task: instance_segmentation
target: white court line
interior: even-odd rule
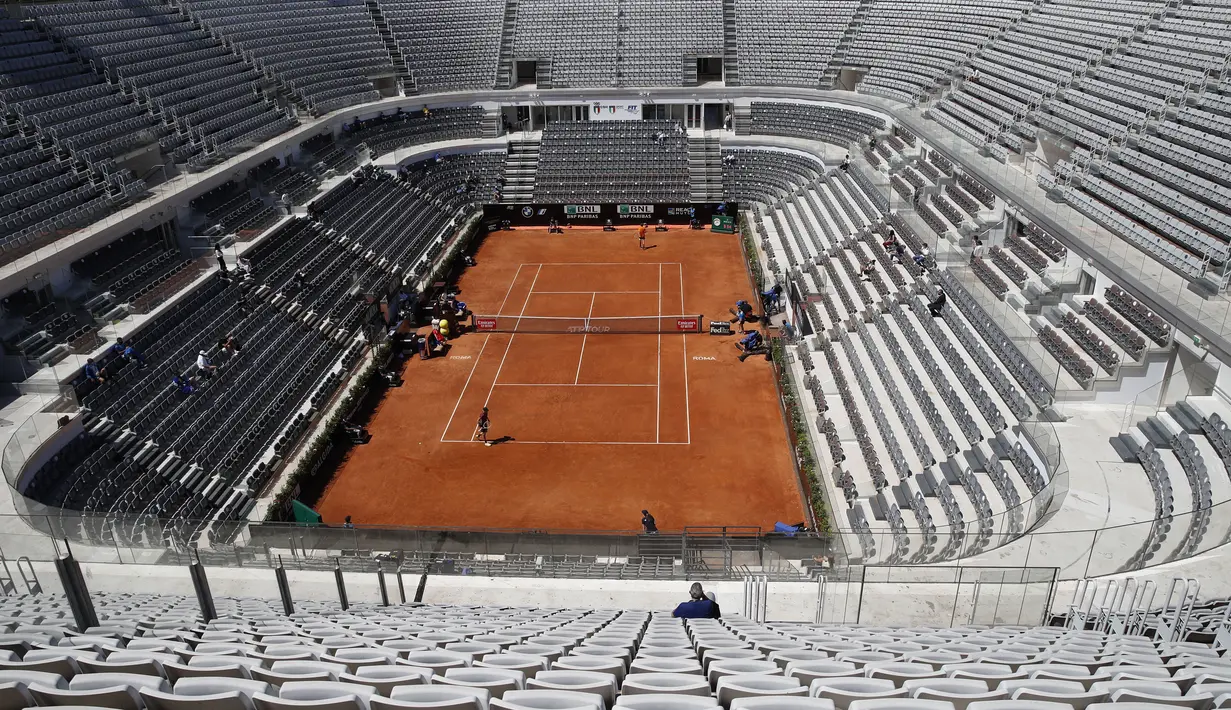
[[[544,262],[542,263],[532,263],[523,265],[554,266],[600,266],[623,265],[650,266],[657,264],[669,264],[680,265],[680,262]]]
[[[583,335],[583,339],[579,356],[579,360],[575,377],[574,385],[578,384],[583,361],[585,347],[588,335],[588,326],[586,331]],[[592,316],[593,308],[596,298],[597,292],[593,292],[590,307],[586,319],[586,325],[589,326],[589,321]]]
[[[653,294],[659,292],[653,291],[537,291],[536,294],[562,295],[565,294]]]
[[[474,362],[449,418],[441,438],[441,442],[445,442],[444,438],[460,406],[462,399],[480,360],[488,342],[491,336],[487,335],[484,340],[479,353]],[[505,296],[497,311],[497,316],[501,313],[523,266],[519,265],[518,269],[506,292]]]
[[[684,367],[685,376],[684,381],[686,400],[686,413],[687,443],[691,444],[691,432],[690,401],[688,383],[688,358],[686,344],[686,335],[681,334],[682,342],[683,343]],[[680,264],[680,282],[681,304],[681,311],[684,312],[684,289],[682,264]]]
[[[686,442],[653,442],[649,441],[643,442],[609,441],[527,441],[514,439],[500,442],[500,446],[508,444],[566,445],[627,445],[631,446],[686,445]],[[484,442],[472,440],[444,440],[444,443],[462,443],[481,444]]]
[[[657,387],[658,385],[650,383],[542,383],[497,383],[496,386],[507,387]]]
[[[662,328],[661,324],[662,306],[662,264],[659,264],[658,275],[658,292],[657,315],[660,319],[657,338],[656,377],[656,410],[655,414],[656,442],[660,441],[661,397],[661,360]]]
[[[495,376],[484,403],[485,407],[489,404],[491,395],[498,380],[512,343],[515,339],[516,331],[510,337]],[[514,329],[518,326],[531,297],[534,292],[534,287],[541,272],[542,265],[540,264],[520,312],[516,323]]]

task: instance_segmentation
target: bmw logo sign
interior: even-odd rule
[[[522,207],[521,213],[523,217],[528,218],[533,216],[534,212],[533,208],[529,206]]]

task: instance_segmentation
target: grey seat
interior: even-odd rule
[[[713,710],[718,707],[716,700],[708,695],[696,695],[647,693],[635,695],[621,694],[616,703],[616,708],[628,708],[632,710]]]
[[[435,676],[432,680],[433,684],[456,685],[483,688],[487,689],[493,698],[502,698],[506,692],[512,690],[523,690],[526,686],[525,674],[520,671],[511,669],[479,668],[448,668],[442,676]]]
[[[834,710],[833,702],[826,699],[808,697],[786,696],[757,696],[753,697],[741,697],[733,699],[730,706],[730,710]]]
[[[374,665],[359,667],[354,674],[345,674],[338,676],[338,680],[343,682],[360,684],[372,687],[381,695],[389,698],[393,688],[405,685],[420,685],[430,683],[431,678],[430,669],[409,666],[401,666]]]
[[[721,706],[729,708],[733,700],[740,698],[774,696],[808,697],[808,687],[800,684],[797,678],[776,675],[756,674],[740,674],[720,677],[717,682],[716,696]]]
[[[662,673],[638,673],[626,677],[621,686],[621,697],[643,694],[661,694],[703,696],[711,696],[711,686],[703,676],[688,674]]]
[[[907,697],[907,690],[895,687],[893,681],[886,679],[862,678],[830,678],[828,679],[817,679],[812,682],[809,691],[809,696],[832,700],[837,710],[846,710],[849,704],[857,700],[896,698]]]
[[[390,699],[397,704],[392,707],[412,708],[431,708],[435,710],[487,710],[490,700],[490,694],[486,689],[461,686],[408,685],[394,688]],[[384,699],[373,697],[370,701],[373,708],[378,708]]]
[[[535,689],[536,690],[508,691],[503,699],[491,701],[491,707],[498,710],[603,710],[604,701],[602,697],[596,694],[575,691],[559,690]]]
[[[141,688],[170,692],[170,687],[164,679],[154,676],[134,674],[98,673],[94,674],[81,674],[73,678],[67,689],[34,685],[28,689],[39,704],[44,706],[91,705],[126,710],[139,710],[144,704],[138,694]]]

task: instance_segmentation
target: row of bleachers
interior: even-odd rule
[[[543,130],[534,191],[534,201],[540,203],[603,203],[624,202],[681,203],[690,201],[691,189],[688,166],[688,138],[680,124],[672,121],[592,121],[551,123]]]
[[[504,4],[495,2],[478,3],[461,0],[380,0],[379,9],[418,88],[422,92],[468,89],[492,89],[495,83],[505,9]]]
[[[310,704],[345,710],[446,707],[452,710],[530,710],[561,706],[583,710],[714,710],[815,710],[895,706],[941,710],[1029,707],[1041,700],[1068,707],[1137,703],[1163,707],[1212,705],[1225,692],[1222,660],[1211,641],[1223,624],[1227,601],[1198,602],[1172,635],[1160,636],[1174,615],[1170,610],[1148,610],[1142,623],[1154,637],[1085,629],[1085,609],[1051,616],[1052,626],[905,628],[753,621],[702,599],[695,602],[710,618],[679,618],[644,610],[483,606],[350,604],[296,598],[294,615],[271,599],[213,597],[220,618],[203,623],[195,597],[143,593],[95,594],[90,595],[101,624],[88,644],[71,641],[79,633],[66,598],[46,594],[12,596],[2,610],[32,640],[13,654],[12,702],[123,708],[136,704],[156,710],[256,707],[265,710],[285,710]]]
[[[736,51],[738,62],[738,83],[742,85],[783,85],[819,88],[860,3],[856,0],[787,2],[780,0],[736,0],[734,4]]]
[[[106,9],[93,2],[72,2],[32,6],[25,11],[36,16],[39,24],[114,80],[143,99],[147,110],[138,116],[149,126],[156,124],[151,113],[161,119],[151,135],[175,162],[201,167],[248,148],[293,125],[273,103],[262,99],[256,88],[259,77],[254,68],[215,37],[210,36],[169,6],[133,1],[119,8]]]
[[[275,76],[315,113],[319,114],[347,106],[371,102],[380,97],[368,75],[382,72],[393,73],[392,61],[363,2],[333,2],[322,0],[239,2],[235,0],[194,0],[185,4],[192,16],[225,38],[231,45],[251,54],[261,66],[274,72]]]
[[[850,65],[868,65],[872,70],[859,82],[858,91],[876,93],[909,102],[947,82],[954,69],[965,62],[968,55],[1019,18],[1033,4],[1016,0],[991,0],[987,2],[955,4],[940,2],[905,3],[894,0],[876,0],[872,5],[854,40],[844,56],[844,63]]]
[[[0,46],[13,48],[3,61],[7,66],[0,80],[0,113],[5,120],[0,147],[0,260],[10,261],[63,234],[90,223],[145,193],[145,185],[128,171],[118,171],[109,159],[156,137],[149,134],[154,122],[132,99],[116,91],[83,63],[56,45],[32,23],[8,19],[7,13],[0,12]]]
[[[99,360],[103,382],[77,381],[86,419],[85,433],[37,472],[27,494],[53,506],[128,517],[145,515],[201,521],[242,516],[272,472],[261,461],[269,449],[285,452],[303,429],[302,405],[318,406],[340,383],[342,368],[352,365],[361,348],[352,341],[364,308],[348,296],[353,283],[369,288],[386,282],[390,275],[425,269],[454,218],[469,205],[489,201],[499,180],[503,153],[451,157],[414,166],[400,178],[369,167],[311,206],[312,218],[289,219],[245,255],[247,270],[207,282],[132,336],[135,349],[144,356],[143,368],[111,352]],[[246,190],[230,183],[197,199],[193,207],[209,214],[247,197]],[[202,350],[218,369],[212,376],[197,370],[197,352]],[[191,379],[193,392],[170,385],[173,375]],[[185,532],[190,538],[200,533],[206,523],[198,521]],[[378,258],[355,260],[356,245]],[[219,341],[234,338],[234,349]]]
[[[884,119],[871,114],[846,109],[808,104],[753,102],[751,106],[751,130],[753,134],[802,137],[842,145],[846,145],[874,131],[883,130],[886,126]]]
[[[787,274],[809,297],[808,314],[822,339],[826,378],[811,374],[819,358],[799,356],[806,369],[805,382],[821,413],[817,431],[827,439],[834,464],[833,482],[848,503],[848,520],[857,530],[877,525],[892,531],[892,545],[878,551],[871,536],[860,536],[864,557],[892,561],[951,559],[991,545],[996,516],[1043,489],[1046,481],[1031,456],[1022,453],[1008,424],[1031,412],[1020,392],[979,339],[973,339],[965,317],[947,306],[944,320],[933,320],[925,303],[909,296],[924,271],[914,260],[922,248],[918,239],[899,218],[886,222],[855,176],[837,169],[819,180],[807,171],[797,172],[796,187],[783,194],[775,192],[753,218],[771,273]],[[1022,511],[1012,512],[1001,532],[1025,530]],[[858,447],[842,446],[843,438],[860,442]],[[956,336],[962,348],[949,344]],[[959,461],[977,462],[974,468]]]
[[[367,144],[374,155],[384,154],[411,144],[482,137],[483,131],[484,109],[476,108],[448,108],[409,112],[400,110],[371,119],[354,121],[344,126],[344,137]]]

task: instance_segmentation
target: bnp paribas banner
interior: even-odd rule
[[[721,204],[711,203],[640,204],[623,203],[621,204],[489,204],[484,206],[484,219],[496,223],[506,222],[516,225],[545,225],[554,220],[562,224],[600,225],[610,221],[614,224],[643,223],[685,224],[710,225],[715,216],[725,217],[726,221],[721,225],[733,232],[738,205],[734,203]]]

